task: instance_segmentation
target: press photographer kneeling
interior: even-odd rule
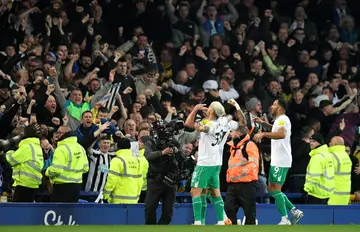
[[[145,156],[149,163],[149,168],[147,176],[147,192],[145,200],[145,224],[149,225],[160,224],[170,224],[172,218],[174,205],[176,196],[176,190],[178,181],[182,178],[182,166],[185,160],[181,152],[180,145],[173,136],[179,134],[184,127],[183,121],[172,121],[165,125],[160,121],[154,121],[151,136],[146,136],[142,138],[145,145]],[[157,223],[156,211],[160,200],[162,203],[162,215],[159,221]]]

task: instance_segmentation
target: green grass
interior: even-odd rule
[[[0,226],[0,231],[3,232],[70,232],[136,232],[138,231],[147,232],[204,232],[202,231],[211,232],[285,232],[354,232],[360,230],[360,225],[308,225],[286,226],[278,226],[261,225],[257,226],[221,226],[221,230],[218,226],[62,226],[58,227],[52,226]]]

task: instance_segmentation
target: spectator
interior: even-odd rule
[[[49,148],[57,149],[58,131],[64,125],[69,127],[85,150],[99,150],[99,136],[104,133],[111,135],[109,152],[115,152],[118,139],[126,136],[133,142],[141,142],[141,130],[150,129],[153,121],[160,119],[166,122],[173,120],[185,120],[198,103],[210,105],[212,101],[222,102],[229,114],[235,113],[225,104],[228,99],[235,98],[241,108],[246,109],[246,123],[249,129],[261,126],[259,120],[272,123],[269,107],[279,98],[287,103],[286,113],[292,123],[292,153],[294,161],[290,175],[302,175],[309,159],[305,151],[309,149],[309,135],[320,132],[327,143],[335,136],[343,137],[346,147],[350,148],[354,165],[356,165],[356,149],[359,144],[358,92],[360,79],[358,71],[359,61],[359,15],[353,10],[358,8],[359,2],[355,0],[337,0],[330,4],[324,1],[280,1],[269,3],[257,0],[232,1],[224,0],[214,0],[194,2],[186,0],[152,1],[146,0],[124,1],[119,9],[117,1],[87,1],[77,0],[72,4],[59,0],[48,2],[27,0],[11,1],[5,0],[0,3],[0,116],[0,139],[6,139],[21,135],[26,125],[38,123],[41,129],[41,144],[44,150],[45,170],[52,166],[51,162],[56,159]],[[181,145],[193,144],[192,156],[196,157],[198,133],[186,127],[176,138]],[[0,164],[3,168],[3,191],[12,193],[11,166],[4,160],[0,160]],[[267,175],[269,164],[269,140],[264,140],[259,147],[264,167],[261,171],[263,175]],[[206,112],[198,112],[194,121],[199,122],[206,117]],[[353,171],[353,192],[358,191],[357,177]],[[303,185],[300,176],[295,185]],[[225,169],[220,179],[225,182]],[[227,163],[226,153],[223,161]]]
[[[93,150],[90,145],[90,150],[88,153],[89,159],[90,157],[89,173],[85,187],[85,191],[94,192],[99,192],[103,191],[106,181],[111,159],[116,155],[112,152],[109,152],[110,147],[111,143],[111,138],[109,135],[105,135],[100,138],[99,150]]]

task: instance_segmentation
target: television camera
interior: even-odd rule
[[[186,158],[182,152],[180,144],[174,136],[179,135],[184,128],[184,124],[183,121],[175,120],[165,123],[159,120],[154,122],[153,121],[151,135],[156,144],[158,150],[163,150],[166,148],[172,148],[173,153],[167,156],[162,156],[162,164],[166,170],[162,179],[163,182],[169,186],[173,186],[186,177],[186,172],[185,168]]]

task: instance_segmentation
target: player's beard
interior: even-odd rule
[[[277,109],[271,109],[271,115],[272,119],[274,119],[275,120],[277,116]]]

